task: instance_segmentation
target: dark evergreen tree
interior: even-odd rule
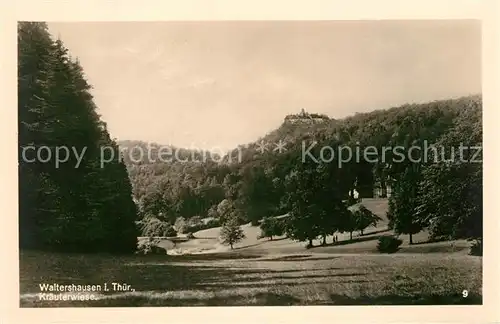
[[[33,23],[21,22],[18,27],[18,94],[19,146],[20,248],[81,252],[133,252],[137,245],[136,207],[132,199],[131,187],[125,166],[118,160],[118,146],[110,137],[104,124],[99,117],[88,85],[83,75],[83,71],[77,60],[72,60],[62,42],[52,40],[45,23]],[[115,162],[101,163],[101,148],[114,152]],[[43,149],[49,155],[45,163],[34,155],[34,151]],[[56,164],[57,152],[67,155],[60,156],[66,161]],[[81,155],[76,158],[74,151]]]

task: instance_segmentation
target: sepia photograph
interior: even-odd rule
[[[63,22],[19,21],[17,28],[19,232],[19,307],[279,306],[334,305],[481,305],[483,301],[483,142],[480,20],[332,20],[328,21],[175,21],[153,22]]]
[[[330,21],[25,22],[18,22],[18,110],[20,307],[281,306],[326,305],[481,305],[482,297],[483,202],[481,52],[481,22],[476,20]]]

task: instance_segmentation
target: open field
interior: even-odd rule
[[[305,248],[306,243],[294,241],[284,237],[276,237],[271,240],[267,238],[257,239],[260,232],[259,228],[247,224],[242,226],[246,237],[245,239],[235,245],[235,251],[241,251],[250,252],[262,255],[279,253],[302,253],[305,251],[317,253],[348,253],[371,254],[378,254],[376,247],[378,238],[383,235],[389,235],[393,232],[384,227],[368,228],[363,236],[359,235],[357,232],[353,234],[353,240],[349,241],[349,233],[337,233],[338,242],[334,244],[331,236],[327,237],[327,246],[321,246],[321,240],[314,240],[314,247],[308,251]],[[195,233],[196,238],[188,241],[175,244],[167,240],[163,240],[159,245],[167,249],[168,253],[172,255],[200,253],[215,253],[230,252],[230,248],[219,243],[219,236],[220,228],[212,228]],[[424,231],[413,236],[414,244],[409,246],[408,235],[400,235],[403,242],[399,253],[425,253],[440,252],[444,253],[461,251],[467,253],[470,245],[467,241],[462,240],[428,243],[428,233]]]
[[[232,253],[173,256],[133,256],[121,257],[102,255],[65,255],[23,252],[21,256],[21,277],[20,286],[22,307],[79,306],[188,306],[217,305],[221,306],[242,305],[333,305],[380,304],[481,304],[482,271],[481,258],[457,253],[453,254],[431,253],[425,255],[415,254],[369,255],[308,253],[266,256]],[[99,301],[44,301],[39,298],[40,289],[39,284],[60,284],[103,285],[106,281],[110,287],[113,282],[129,284],[136,291],[122,292],[98,292]],[[462,290],[468,290],[468,298],[462,297]]]
[[[394,234],[387,227],[388,221],[386,215],[388,207],[387,199],[363,199],[362,204],[383,219],[374,227],[368,227],[362,237],[358,232],[353,233],[353,240],[349,241],[349,233],[337,233],[338,244],[332,244],[333,237],[327,237],[327,245],[322,247],[320,239],[314,241],[315,246],[311,251],[322,253],[378,253],[376,246],[378,238],[382,235]],[[268,238],[258,239],[260,228],[247,224],[242,226],[246,237],[240,242],[235,245],[235,249],[258,254],[291,253],[304,253],[306,243],[294,241],[284,237],[276,237],[271,242]],[[196,238],[185,242],[173,243],[165,239],[159,246],[166,248],[169,254],[176,255],[190,253],[214,253],[229,252],[229,247],[219,244],[220,227],[198,231],[194,234]],[[399,252],[406,253],[451,252],[466,251],[469,247],[469,243],[463,240],[455,241],[427,243],[429,235],[425,230],[413,236],[414,244],[409,246],[408,235],[399,236],[404,241]]]
[[[273,240],[256,238],[261,230],[248,224],[243,226],[247,237],[231,251],[217,242],[219,227],[196,232],[197,239],[179,243],[173,249],[173,243],[167,240],[161,243],[172,255],[138,256],[82,255],[33,252],[23,251],[20,256],[20,273],[21,307],[77,306],[148,306],[313,305],[408,304],[480,304],[482,300],[482,257],[468,256],[468,243],[463,241],[425,243],[428,235],[424,232],[414,235],[415,245],[408,245],[407,235],[400,236],[405,240],[398,253],[390,255],[379,254],[376,249],[377,238],[381,235],[390,234],[386,227],[386,217],[376,228],[369,228],[364,236],[354,235],[351,242],[347,234],[337,234],[339,241],[334,245],[329,237],[327,246],[318,246],[320,241],[315,242],[316,248],[305,249],[304,244],[281,237]],[[102,285],[107,284],[110,291],[102,291],[94,293],[99,300],[91,301],[58,301],[40,300],[40,284]],[[384,217],[386,206],[383,200],[374,200],[365,204],[373,211]],[[113,291],[112,282],[129,284],[135,291]],[[469,295],[464,298],[462,293],[466,289]]]

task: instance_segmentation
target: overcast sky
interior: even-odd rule
[[[219,147],[226,149],[255,140],[280,125],[286,114],[299,112],[303,108],[309,112],[323,113],[335,118],[411,102],[422,102],[477,93],[481,93],[481,34],[479,22],[468,21],[376,22],[335,21],[329,22],[203,22],[48,23],[52,34],[62,39],[72,55],[79,58],[89,82],[94,86],[93,94],[103,120],[107,122],[111,136],[119,139],[142,140],[188,147],[210,148]]]

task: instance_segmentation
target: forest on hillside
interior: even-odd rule
[[[45,23],[20,23],[18,30],[19,225],[21,248],[88,252],[131,252],[136,250],[138,236],[169,236],[172,228],[193,232],[204,226],[251,223],[255,226],[267,217],[287,214],[286,235],[297,240],[308,241],[337,232],[351,232],[360,225],[354,223],[348,208],[355,202],[354,191],[362,198],[371,197],[375,189],[380,189],[383,197],[390,186],[389,211],[390,226],[399,234],[414,234],[427,227],[433,239],[467,238],[482,241],[482,150],[476,149],[482,145],[482,99],[480,95],[420,104],[409,104],[384,110],[356,114],[345,119],[330,119],[322,115],[319,123],[284,122],[281,126],[252,143],[239,146],[218,161],[201,159],[207,152],[171,147],[178,154],[177,159],[164,162],[145,156],[134,156],[134,147],[141,147],[154,157],[159,155],[163,145],[136,141],[117,142],[111,138],[104,121],[100,119],[81,65],[71,56],[61,40],[52,40]],[[309,156],[322,156],[324,146],[336,151],[347,148],[353,151],[374,148],[381,152],[388,147],[402,147],[402,157],[389,149],[383,159],[372,160],[364,156],[343,161],[336,155],[326,160],[303,159],[304,146],[308,147]],[[40,147],[45,147],[44,154],[55,156],[63,146],[84,153],[80,158],[71,154],[59,165],[39,159]],[[280,141],[287,143],[285,152],[261,151],[260,142],[276,143]],[[102,163],[102,147],[110,148],[115,155],[123,158]],[[427,150],[428,143],[441,147],[443,151]],[[463,155],[457,157],[458,147],[467,147]],[[211,218],[212,224],[201,223],[203,218]]]
[[[456,239],[461,238],[478,239],[482,238],[482,98],[477,95],[455,99],[436,101],[423,104],[409,104],[384,110],[357,114],[341,120],[330,119],[318,124],[284,122],[279,128],[250,144],[239,147],[227,155],[222,163],[193,159],[187,162],[172,160],[167,163],[134,156],[134,146],[155,152],[161,145],[150,147],[148,143],[137,141],[119,142],[126,153],[124,157],[132,183],[135,198],[138,203],[143,234],[154,233],[161,235],[162,230],[154,231],[161,224],[163,230],[177,224],[188,224],[194,229],[200,229],[200,220],[207,217],[217,220],[212,226],[223,224],[228,217],[237,219],[239,223],[252,222],[255,226],[266,217],[290,213],[287,235],[302,240],[309,240],[339,231],[351,231],[353,226],[347,208],[356,201],[352,195],[356,190],[362,198],[372,197],[375,189],[379,189],[385,197],[387,188],[391,188],[389,218],[391,227],[398,233],[411,235],[428,228],[433,239]],[[339,163],[337,156],[325,163],[318,163],[312,159],[302,160],[304,143],[317,143],[311,151],[311,155],[318,157],[322,147],[360,149],[375,148],[381,153],[384,147],[403,148],[398,157],[394,151],[387,151],[383,158],[376,161],[363,156]],[[271,143],[281,141],[287,142],[287,151],[282,153],[259,151],[259,143],[263,141]],[[203,152],[195,151],[190,156],[202,156]],[[462,159],[459,154],[460,147],[465,147]],[[187,149],[183,154],[190,155]]]

